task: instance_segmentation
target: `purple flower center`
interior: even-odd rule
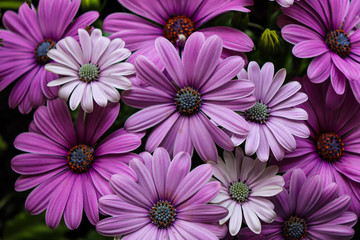
[[[286,240],[296,240],[303,239],[307,231],[307,225],[304,219],[300,218],[296,216],[291,216],[288,220],[283,223],[282,228],[282,234]]]
[[[248,121],[250,121],[262,124],[266,122],[269,118],[270,114],[270,110],[268,106],[261,102],[261,100],[259,100],[253,107],[245,111],[245,114]]]
[[[94,153],[94,149],[86,145],[80,144],[82,145],[77,145],[69,150],[67,158],[70,170],[76,173],[80,173],[87,172],[89,169],[94,159],[93,155]]]
[[[341,57],[343,58],[347,57],[350,53],[351,49],[351,45],[350,40],[348,34],[343,31],[345,30],[333,30],[327,34],[325,41],[330,49]]]
[[[198,112],[199,111],[201,106],[202,106],[202,101],[200,93],[196,90],[191,87],[188,86],[179,90],[177,93],[175,97],[175,104],[178,111],[182,114],[187,115],[191,115]]]
[[[251,190],[247,184],[239,181],[240,182],[230,183],[229,189],[229,193],[232,199],[240,203],[243,203],[247,201],[249,197]]]
[[[175,45],[176,44],[182,45],[185,37],[186,40],[194,31],[194,24],[192,20],[188,17],[184,16],[172,16],[167,22],[164,26],[163,31],[164,37],[166,38]]]
[[[159,200],[156,204],[155,203],[151,209],[150,208],[149,215],[151,220],[153,224],[162,229],[166,228],[172,224],[175,220],[175,217],[177,212],[173,205],[171,204],[166,200]]]
[[[330,162],[334,162],[338,160],[342,157],[344,149],[344,144],[341,139],[337,134],[333,133],[322,133],[318,138],[316,144],[317,152],[321,159]]]
[[[46,39],[41,42],[37,44],[35,49],[34,50],[35,59],[39,64],[44,65],[50,62],[51,60],[47,55],[48,51],[55,46],[55,42],[50,39]]]
[[[81,80],[87,83],[89,82],[98,80],[100,72],[100,70],[99,65],[90,63],[86,63],[86,64],[81,65],[79,69],[79,73],[78,73]]]

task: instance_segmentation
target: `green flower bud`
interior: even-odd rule
[[[275,30],[271,30],[267,28],[262,34],[260,38],[258,45],[259,50],[260,50],[267,54],[275,54],[281,52],[281,39],[280,37]]]

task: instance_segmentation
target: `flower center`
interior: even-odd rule
[[[81,65],[79,69],[79,75],[80,79],[87,83],[93,81],[98,80],[100,72],[100,70],[99,65],[96,65],[91,63],[87,63],[82,65]]]
[[[77,145],[71,149],[70,150],[67,157],[68,163],[70,170],[76,173],[80,173],[87,172],[89,169],[94,159],[93,155],[94,153],[94,149],[86,145],[81,144],[83,145]]]
[[[232,199],[240,203],[243,203],[247,201],[250,194],[251,190],[247,184],[242,182],[236,182],[234,183],[230,183],[229,190],[229,194],[230,194]]]
[[[338,160],[342,157],[344,149],[344,144],[341,139],[337,134],[333,133],[322,133],[318,138],[316,144],[317,152],[321,159],[330,162],[334,162]]]
[[[164,26],[163,31],[165,39],[166,38],[175,45],[178,41],[183,41],[182,37],[183,38],[187,39],[194,31],[194,24],[192,20],[188,17],[184,16],[172,16]]]
[[[351,43],[348,34],[343,31],[345,30],[333,30],[327,34],[325,41],[330,49],[341,57],[343,58],[347,57],[350,53],[351,47]]]
[[[161,200],[154,204],[153,207],[150,209],[149,214],[150,218],[153,224],[162,229],[166,228],[172,224],[175,220],[175,217],[177,212],[173,205],[168,202],[168,201]]]
[[[254,122],[262,124],[266,122],[268,119],[270,115],[270,110],[268,106],[264,104],[259,100],[253,107],[245,111],[245,114],[248,120]]]
[[[50,39],[46,39],[41,42],[37,44],[34,50],[35,59],[39,64],[44,65],[50,62],[51,60],[47,55],[48,51],[54,47],[55,46],[55,42]]]
[[[178,111],[182,114],[187,115],[191,115],[198,112],[199,111],[201,106],[202,106],[202,101],[200,93],[196,90],[191,87],[188,86],[179,90],[177,93],[175,97],[175,104]]]
[[[304,219],[300,218],[296,216],[291,216],[288,220],[283,223],[282,228],[282,233],[285,239],[290,240],[294,240],[303,239],[306,234],[307,230],[307,225]]]

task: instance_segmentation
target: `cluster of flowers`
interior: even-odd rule
[[[104,38],[101,30],[89,27],[99,16],[97,12],[88,12],[75,19],[81,0],[40,0],[38,10],[24,3],[17,13],[7,11],[3,17],[4,30],[0,30],[3,45],[0,49],[0,91],[15,81],[8,104],[25,115],[36,109],[28,132],[19,134],[13,145],[24,153],[14,157],[11,162],[12,169],[21,175],[14,186],[18,192],[34,188],[25,202],[25,208],[33,215],[46,210],[46,225],[56,228],[63,217],[68,229],[78,229],[84,212],[99,233],[106,236],[121,236],[125,239],[219,239],[235,236],[252,239],[350,239],[354,234],[353,228],[360,213],[360,83],[360,32],[355,25],[360,21],[360,1],[338,0],[323,0],[277,1],[284,7],[278,21],[283,38],[294,45],[293,54],[300,58],[314,58],[308,67],[307,75],[284,84],[286,76],[285,68],[275,72],[273,63],[268,62],[262,66],[247,59],[244,53],[252,51],[254,42],[243,32],[229,27],[200,27],[215,16],[230,11],[250,12],[245,6],[253,5],[252,0],[150,0],[118,0],[122,5],[134,13],[114,13],[105,18],[102,29],[111,35]],[[108,132],[121,111],[119,89],[123,90],[121,98],[124,103],[140,110],[127,119],[123,129]],[[190,170],[194,150],[205,163]],[[131,153],[140,146],[146,134],[145,152],[139,154]],[[77,108],[79,112],[74,124],[70,113]],[[219,156],[218,149],[223,149],[223,161]],[[99,214],[111,216],[99,220]]]

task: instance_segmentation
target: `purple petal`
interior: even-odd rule
[[[255,123],[249,123],[250,129],[249,133],[247,136],[246,142],[245,145],[245,151],[248,156],[250,156],[254,154],[257,150],[259,148],[260,140],[260,128],[259,124]]]
[[[311,81],[315,83],[319,83],[323,82],[329,77],[330,71],[332,64],[328,64],[331,60],[331,54],[323,54],[313,59],[309,65],[308,69],[307,70],[307,74]]]
[[[295,150],[296,146],[296,142],[290,131],[286,129],[281,126],[275,121],[272,121],[270,120],[265,123],[266,125],[271,131],[276,139],[281,145],[281,146],[285,148],[286,150],[291,151]]]
[[[189,118],[185,116],[181,116],[176,122],[180,125],[179,126],[177,130],[172,137],[175,138],[173,145],[173,151],[172,155],[176,155],[178,153],[182,152],[186,152],[190,154],[192,156],[194,148],[191,138],[190,127],[190,118]]]
[[[300,198],[298,198],[298,200],[296,208],[296,212],[299,214],[304,215],[314,207],[321,195],[323,189],[322,182],[319,175],[314,175],[306,180],[299,193],[300,196],[303,196]],[[310,188],[306,186],[311,186],[311,188]]]
[[[332,86],[336,94],[340,95],[344,94],[347,81],[345,75],[338,69],[333,65],[331,67],[330,77]]]
[[[133,213],[137,213],[139,217],[140,216],[147,216],[149,212],[148,211],[148,210],[137,206],[126,202],[121,199],[118,195],[108,195],[101,197],[99,200],[99,209],[103,212],[108,215],[115,216],[125,215]]]
[[[150,220],[148,216],[142,217],[137,216],[129,212],[127,216],[119,216],[107,218],[102,220],[96,224],[96,231],[105,236],[118,236],[131,233],[137,231],[146,225],[149,221]]]
[[[68,27],[66,31],[63,35],[64,37],[67,36],[73,36],[77,35],[78,31],[79,28],[84,29],[88,26],[89,26],[99,17],[99,13],[95,11],[89,11],[85,13],[84,13],[74,20],[73,21]]]
[[[68,201],[65,208],[64,217],[65,222],[68,228],[71,230],[78,228],[81,222],[83,210],[83,200],[82,177],[79,175],[75,175],[75,178],[73,186],[70,193]]]
[[[228,210],[225,208],[220,206],[212,205],[196,205],[192,204],[192,205],[185,207],[181,207],[181,210],[177,216],[178,218],[179,219],[190,222],[210,222],[208,223],[214,222],[223,218],[228,214]],[[199,214],[199,212],[202,212],[206,214]]]
[[[153,155],[152,170],[152,174],[157,191],[158,195],[160,199],[164,199],[165,198],[166,190],[165,183],[166,185],[166,178],[168,170],[170,163],[170,157],[167,151],[163,148],[156,148]]]
[[[181,204],[181,208],[188,209],[187,207],[191,207],[193,205],[207,204],[208,203],[218,195],[221,188],[221,184],[217,181],[213,181],[215,182],[210,182],[205,185],[195,194],[185,202]]]
[[[201,239],[214,240],[218,240],[218,237],[216,236],[211,232],[207,229],[199,226],[197,223],[185,221],[178,219],[180,220],[177,220],[175,225],[174,225],[177,230],[182,236],[183,238],[188,239]]]
[[[295,45],[293,49],[293,53],[296,57],[301,58],[309,58],[318,56],[325,53],[329,51],[329,49],[324,41],[314,40],[308,40],[304,41]]]
[[[144,87],[139,87],[133,86],[131,90],[129,90],[122,92],[121,96],[123,101],[124,102],[128,105],[136,108],[140,108],[140,109],[152,106],[152,105],[163,104],[173,101],[173,98],[171,97],[166,93],[156,88],[150,86]]]
[[[84,185],[83,188],[84,206],[84,210],[90,223],[94,225],[99,221],[98,200],[97,193],[95,187],[92,182],[91,178],[89,174],[82,174],[82,181]]]
[[[141,145],[141,140],[137,135],[130,133],[125,133],[120,135],[118,134],[109,135],[106,139],[100,143],[95,152],[95,156],[99,156],[107,154],[115,154],[126,153],[136,149],[137,148]]]
[[[301,42],[315,39],[324,41],[323,40],[323,38],[311,29],[305,26],[294,24],[288,24],[281,29],[281,34],[282,36],[286,41],[291,43],[295,45]]]

